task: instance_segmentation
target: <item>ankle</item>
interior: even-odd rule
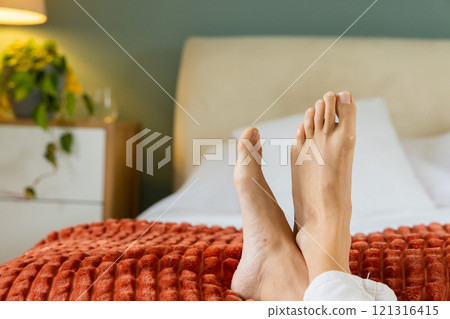
[[[310,283],[317,277],[323,273],[330,271],[338,271],[346,273],[351,274],[349,266],[348,259],[337,259],[333,257],[327,255],[320,257],[315,257],[311,263],[307,263],[310,270],[309,273],[309,279]]]

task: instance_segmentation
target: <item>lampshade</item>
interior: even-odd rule
[[[47,20],[44,0],[0,0],[0,24],[17,25],[23,25],[42,24]]]

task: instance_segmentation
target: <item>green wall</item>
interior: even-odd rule
[[[79,0],[80,4],[146,69],[154,76],[169,93],[174,94],[181,50],[184,41],[188,36],[259,35],[340,35],[373,1],[368,0],[191,0]],[[140,121],[142,126],[172,136],[173,103],[79,7],[72,0],[47,0],[49,21],[42,26],[22,27],[0,26],[0,50],[13,40],[31,38],[56,40],[67,55],[84,87],[90,92],[96,87],[111,86],[119,107],[121,119]],[[347,36],[365,36],[435,38],[450,38],[450,0],[379,0],[367,14],[348,32]],[[171,166],[166,166],[152,176],[142,175],[141,208],[145,208],[171,192]]]

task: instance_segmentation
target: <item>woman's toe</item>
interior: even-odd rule
[[[314,108],[310,108],[306,111],[305,115],[304,122],[306,138],[309,139],[313,138],[314,134],[314,120],[315,110]]]
[[[345,91],[337,94],[337,111],[339,119],[339,127],[341,127],[345,130],[354,135],[356,127],[356,106],[353,98],[350,92]]]
[[[315,116],[314,121],[315,131],[319,131],[323,129],[324,124],[325,108],[325,103],[323,99],[319,99],[315,104]]]
[[[303,121],[298,127],[296,132],[297,146],[301,148],[301,147],[304,143],[306,139],[305,130],[305,126]]]
[[[257,178],[262,176],[261,166],[262,160],[262,148],[261,148],[259,131],[255,127],[246,128],[239,138],[237,150],[237,159],[234,171],[234,181],[236,185],[248,182],[252,177]]]
[[[324,127],[324,132],[325,134],[329,134],[333,132],[335,128],[336,105],[336,97],[335,93],[331,92],[327,92],[324,96],[325,106]]]

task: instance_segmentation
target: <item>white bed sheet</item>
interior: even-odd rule
[[[432,222],[436,222],[444,224],[450,223],[450,207],[443,207],[443,208],[424,210],[408,210],[400,211],[396,210],[377,212],[369,216],[365,215],[363,219],[357,216],[353,216],[351,224],[351,230],[352,234],[360,232],[365,233],[381,231],[387,228],[396,228],[400,226],[413,226],[419,224],[428,224]],[[202,211],[195,209],[176,207],[168,210],[161,216],[161,210],[157,208],[140,215],[139,218],[143,218],[149,220],[158,220],[164,222],[171,222],[178,223],[187,222],[193,225],[202,224],[209,226],[217,225],[222,227],[233,226],[239,229],[242,227],[241,215],[239,213],[222,211],[212,208],[208,211]],[[177,199],[178,194],[172,194],[157,205],[168,206]],[[288,221],[291,226],[294,224],[291,213],[286,212]]]
[[[428,194],[432,199],[437,207],[450,207],[450,131],[448,133],[432,137],[412,138],[406,138],[401,141],[403,147],[411,165],[417,177],[424,187]]]

